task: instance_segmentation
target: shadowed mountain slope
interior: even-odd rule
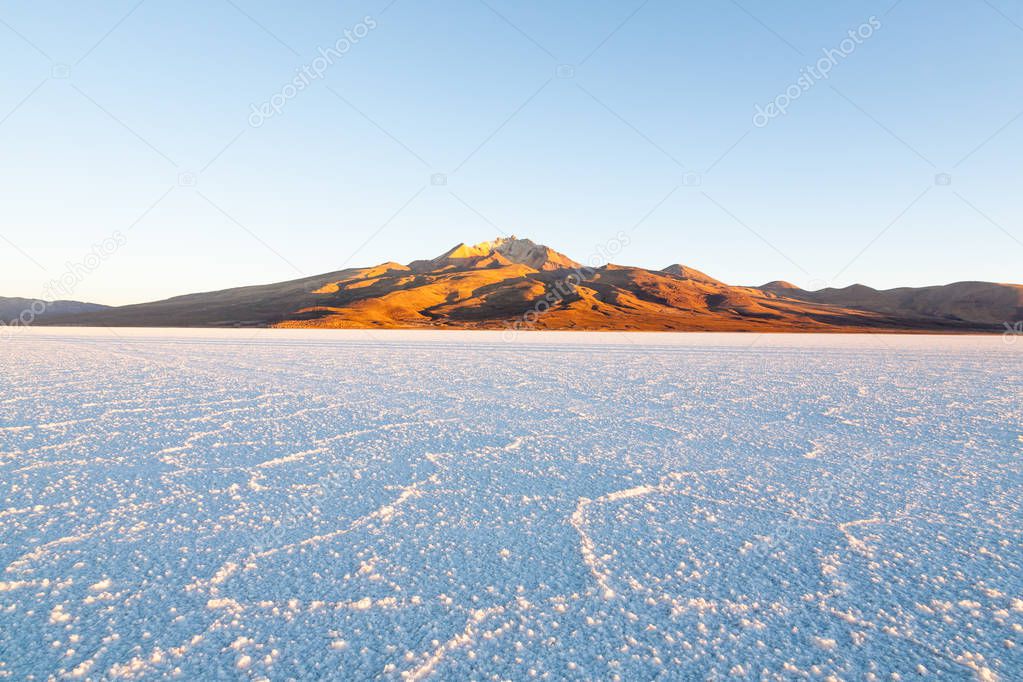
[[[41,321],[44,316],[58,316],[103,310],[109,307],[104,305],[68,300],[44,301],[33,299],[10,297],[0,297],[0,322],[7,324],[18,324],[24,321]]]
[[[828,288],[817,291],[806,291],[793,286],[783,290],[766,284],[762,289],[797,300],[879,312],[898,316],[915,315],[919,317],[1000,326],[1004,323],[1023,319],[1023,285],[980,282],[959,282],[946,285],[915,288],[904,287],[886,290],[878,290],[859,284],[838,289]]]

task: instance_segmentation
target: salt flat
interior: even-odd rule
[[[439,332],[48,330],[18,333],[0,343],[0,678],[206,678],[563,679],[895,679],[1020,679],[1023,675],[1023,399],[1020,395],[1023,346],[998,337],[717,335]]]

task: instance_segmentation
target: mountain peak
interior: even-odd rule
[[[580,263],[573,260],[567,256],[544,245],[536,243],[529,239],[520,238],[513,235],[507,238],[498,238],[488,243],[493,250],[513,262],[523,264],[538,270],[578,269],[582,267]]]
[[[544,271],[582,268],[580,264],[565,255],[546,246],[525,238],[519,238],[513,235],[509,237],[501,237],[471,245],[460,243],[431,261],[417,261],[411,265],[436,267],[443,264],[463,265],[494,258],[526,266],[536,270]]]
[[[662,272],[689,280],[709,284],[721,285],[723,283],[696,269],[680,264],[673,264],[663,269]]]

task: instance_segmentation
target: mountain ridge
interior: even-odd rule
[[[659,270],[612,264],[590,268],[545,245],[512,236],[470,245],[460,243],[436,257],[403,264],[393,262],[336,271],[289,281],[178,296],[160,301],[44,317],[40,325],[369,328],[435,328],[726,331],[794,331],[993,332],[1003,329],[1004,323],[1023,318],[1023,285],[965,281],[943,286],[879,290],[861,285],[810,292],[780,280],[757,286],[731,286],[687,265],[675,264]]]
[[[25,324],[27,320],[35,321],[45,316],[57,316],[108,309],[110,306],[73,300],[54,300],[48,301],[18,297],[6,297],[0,296],[0,323],[9,325],[16,324]]]

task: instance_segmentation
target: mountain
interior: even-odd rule
[[[924,317],[1002,326],[1004,322],[1023,320],[1023,286],[982,282],[962,282],[941,286],[879,290],[858,283],[844,288],[828,288],[817,291],[806,291],[792,285],[782,289],[775,285],[787,284],[774,282],[761,288],[795,299],[817,303],[869,310],[896,315],[912,314]]]
[[[596,268],[587,267],[563,254],[530,240],[510,237],[472,245],[459,244],[436,257],[404,264],[389,262],[365,268],[352,268],[286,282],[180,296],[156,302],[44,317],[38,323],[54,325],[370,328],[521,328],[595,330],[762,331],[1000,331],[1004,322],[1023,318],[1023,286],[972,282],[933,287],[879,291],[861,285],[810,292],[780,280],[757,287],[731,286],[680,263],[658,271],[611,264]]]
[[[54,317],[101,310],[109,308],[107,306],[70,300],[42,301],[34,299],[7,297],[0,297],[0,321],[4,324],[21,324],[26,322],[30,324],[45,317]]]

